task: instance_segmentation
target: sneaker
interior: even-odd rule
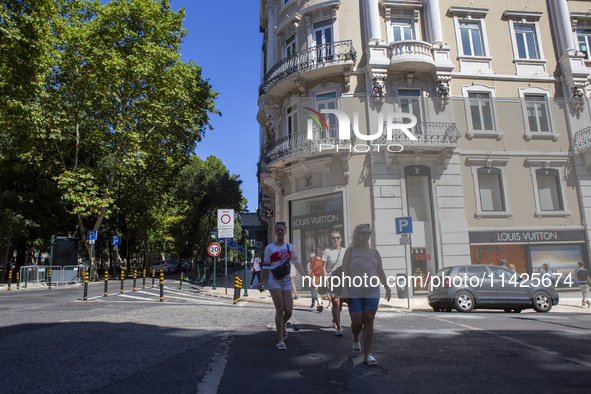
[[[591,301],[590,300],[586,300],[587,307],[591,307]]]
[[[339,337],[344,335],[343,334],[342,328],[341,330],[337,330],[335,333],[335,335]]]
[[[309,307],[313,309],[315,306],[314,304],[310,304],[312,305]]]
[[[321,304],[320,306],[318,306],[317,310],[320,314],[323,310],[323,306]]]
[[[286,343],[277,343],[276,346],[277,349],[282,350],[286,350],[287,348],[285,344]]]

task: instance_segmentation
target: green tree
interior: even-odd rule
[[[181,42],[187,31],[183,28],[184,10],[173,12],[168,0],[114,0],[103,6],[99,3],[80,0],[61,1],[61,18],[55,18],[51,29],[55,37],[52,55],[54,62],[47,84],[46,94],[42,102],[44,114],[47,118],[45,141],[52,150],[56,173],[55,177],[72,214],[76,215],[78,230],[87,247],[86,229],[99,230],[103,220],[113,214],[120,177],[126,180],[125,185],[134,184],[149,199],[160,196],[159,187],[151,188],[160,176],[185,164],[209,125],[209,114],[218,112],[213,106],[216,95],[207,81],[202,80],[200,67],[191,62],[182,62],[180,58]],[[161,201],[155,200],[151,208],[158,207]]]
[[[236,213],[240,213],[246,204],[240,186],[242,182],[237,175],[231,175],[221,160],[214,156],[210,156],[204,161],[194,155],[191,161],[180,173],[175,191],[175,198],[182,203],[182,218],[173,230],[174,238],[177,244],[177,249],[181,251],[181,256],[188,259],[196,255],[200,259],[204,258],[207,254],[206,250],[207,246],[211,241],[210,234],[217,229],[217,209],[234,209]]]

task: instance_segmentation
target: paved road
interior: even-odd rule
[[[425,310],[410,312],[394,308],[377,313],[374,353],[380,364],[376,368],[363,365],[361,357],[350,352],[351,341],[348,316],[344,314],[345,337],[335,337],[328,312],[318,313],[299,303],[289,326],[288,351],[274,349],[273,310],[270,304],[244,301],[234,305],[228,299],[203,295],[196,286],[186,285],[179,291],[177,281],[166,279],[165,302],[158,302],[159,290],[149,288],[117,294],[119,287],[111,282],[113,294],[102,298],[102,283],[90,283],[89,301],[81,301],[82,287],[51,289],[40,288],[0,293],[0,385],[2,392],[97,392],[101,393],[170,392],[210,393],[259,392],[409,392],[475,391],[484,392],[566,392],[591,390],[591,354],[591,315],[588,311],[508,314],[502,312],[434,313]],[[258,295],[255,289],[249,298],[256,299]]]

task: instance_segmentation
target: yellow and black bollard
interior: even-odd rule
[[[12,271],[9,271],[9,276],[8,287],[8,291],[12,290],[11,289],[12,275]]]
[[[143,269],[143,281],[142,288],[145,289],[146,279],[146,269]]]
[[[152,269],[152,288],[156,287],[155,286],[155,271],[156,270]]]
[[[108,270],[105,270],[104,283],[104,297],[107,297],[108,295]]]
[[[48,274],[48,288],[51,289],[52,287],[52,271],[53,270],[49,269]]]
[[[134,269],[133,284],[133,291],[136,291],[136,283],[137,273],[137,269]]]
[[[121,284],[120,293],[123,293],[124,291],[124,272],[122,268],[121,271]]]
[[[164,275],[162,270],[160,270],[160,302],[163,302],[164,298]]]
[[[83,301],[87,301],[88,297],[88,290],[89,276],[89,272],[85,270],[83,270],[84,284],[84,290]]]
[[[20,272],[17,271],[16,274],[16,286],[17,290],[20,289]]]
[[[232,303],[236,304],[240,299],[240,292],[242,284],[242,280],[240,277],[236,276],[235,275],[235,279],[234,298],[234,302]]]
[[[183,272],[181,272],[180,277],[179,289],[182,289],[183,277]]]

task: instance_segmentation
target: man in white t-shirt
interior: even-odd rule
[[[260,282],[261,276],[261,260],[259,256],[258,251],[255,251],[254,255],[250,262],[252,271],[250,286],[253,287],[253,282],[255,277],[257,277],[258,282]]]
[[[344,248],[341,247],[342,235],[337,231],[333,231],[330,235],[332,247],[325,249],[322,258],[324,266],[324,275],[328,284],[330,284],[330,276],[334,274],[339,276],[338,272],[342,272],[341,268],[343,259],[345,252]],[[342,307],[342,301],[339,297],[339,295],[333,292],[329,292],[331,302],[332,318],[333,325],[336,329],[335,336],[342,336],[343,333],[340,321],[340,315]]]

